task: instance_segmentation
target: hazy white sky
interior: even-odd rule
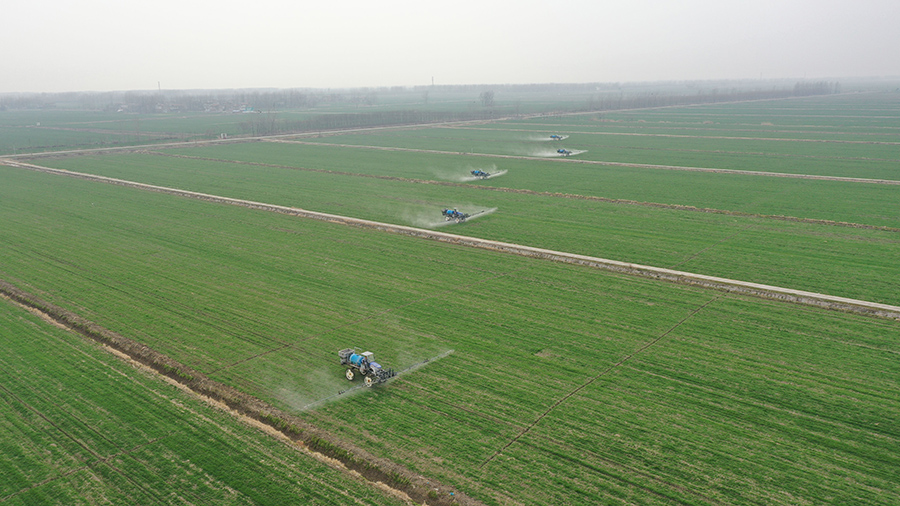
[[[595,82],[757,78],[835,78],[857,76],[900,76],[900,0],[398,0],[157,0],[140,2],[117,0],[6,0],[0,14],[0,92],[104,91],[165,88],[175,89],[265,87],[351,87],[431,84],[471,84]]]

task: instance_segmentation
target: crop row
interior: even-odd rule
[[[632,200],[639,202],[678,204],[704,208],[895,227],[900,227],[900,212],[895,213],[897,188],[891,185],[845,184],[838,182],[762,177],[734,174],[719,174],[643,169],[550,161],[482,158],[445,154],[402,152],[275,143],[255,143],[166,151],[216,160],[276,165],[382,177],[401,177],[440,182],[455,182],[467,175],[469,170],[477,168],[490,172],[506,170],[508,175],[479,182],[477,187],[508,188],[582,196]],[[104,170],[104,174],[118,174],[125,179],[135,171],[114,172],[116,168],[100,159],[89,162],[62,166],[89,172],[95,166]],[[142,162],[154,168],[180,164],[175,161]],[[247,167],[255,173],[266,173],[255,167]]]
[[[899,141],[878,143],[884,139],[861,141],[856,143],[808,141],[793,139],[732,139],[700,135],[686,136],[652,135],[646,134],[612,135],[581,130],[570,132],[570,138],[558,143],[528,140],[529,134],[521,132],[490,131],[485,129],[431,128],[414,132],[404,131],[330,136],[318,141],[329,143],[486,154],[557,158],[556,149],[562,147],[572,150],[587,150],[576,156],[578,160],[751,171],[899,180],[896,164]]]
[[[862,348],[885,331],[896,336],[896,328],[885,327],[858,342],[862,321],[790,315],[790,310],[725,298],[710,305],[635,358],[603,376],[554,409],[524,436],[526,425],[537,418],[534,406],[551,407],[554,399],[541,395],[550,390],[560,398],[567,392],[549,371],[561,371],[567,363],[595,357],[594,368],[569,368],[570,390],[605,370],[608,350],[568,350],[558,337],[529,359],[520,356],[519,340],[497,337],[479,359],[457,352],[449,364],[436,364],[426,377],[396,383],[389,394],[379,395],[364,419],[346,419],[347,408],[329,405],[309,415],[318,424],[335,426],[348,436],[378,434],[376,445],[403,450],[415,464],[436,473],[449,473],[454,464],[472,479],[486,475],[490,487],[520,490],[534,503],[558,503],[573,495],[585,502],[603,502],[620,493],[632,494],[622,500],[644,504],[667,503],[671,497],[690,504],[810,501],[814,503],[852,501],[887,504],[900,493],[888,470],[897,465],[897,425],[890,422],[897,416],[895,344]],[[843,480],[866,485],[850,492]],[[506,371],[510,378],[484,372],[490,369]],[[620,324],[628,322],[618,313],[609,315]],[[538,478],[540,486],[523,485]]]
[[[658,505],[675,499],[698,504],[721,502],[835,502],[898,497],[897,489],[873,463],[860,462],[859,454],[877,455],[887,469],[896,466],[897,425],[883,421],[897,419],[896,379],[897,323],[724,295],[719,293],[261,212],[30,172],[4,173],[1,276],[125,335],[131,336],[217,379],[283,408],[381,457],[392,458],[493,504],[517,501],[527,504],[627,501]],[[366,346],[387,366],[401,368],[451,349],[450,355],[386,384],[303,412],[305,405],[347,386],[334,352],[344,346]],[[804,463],[819,462],[829,483],[849,477],[845,487],[817,493],[811,473],[780,464],[773,467],[769,454]],[[710,406],[735,405],[720,418]],[[816,381],[824,367],[836,381]],[[758,441],[744,449],[732,448],[740,441]]]
[[[299,415],[336,436],[460,488],[490,504],[607,503],[894,503],[900,494],[889,471],[897,467],[898,417],[897,322],[792,306],[527,259],[112,186],[3,168],[0,192],[0,277],[158,349],[228,384]],[[498,199],[502,211],[452,230],[572,251],[612,251],[611,258],[645,255],[653,263],[688,270],[697,265],[781,279],[825,284],[847,290],[889,294],[896,249],[893,233],[658,210],[586,201],[254,166],[143,156],[53,161],[87,171],[237,197],[378,219],[432,207]],[[333,352],[349,345],[370,348],[384,365],[400,368],[453,349],[452,353],[377,389],[361,391],[306,411],[308,404],[347,386]],[[304,164],[313,148],[281,149],[266,143],[251,161],[270,161],[265,149]],[[361,150],[351,169],[395,176],[385,159],[373,170],[374,152]],[[564,189],[585,177],[565,164],[551,164]],[[426,159],[402,154],[394,170],[414,174]],[[347,162],[345,150],[331,150],[333,167]],[[861,214],[883,212],[869,202]],[[320,161],[329,151],[316,149]]]
[[[5,450],[0,466],[0,500],[7,504],[94,504],[102,502],[139,504],[161,502],[236,504],[340,504],[359,500],[366,504],[391,504],[395,501],[286,445],[272,444],[271,437],[217,412],[159,380],[132,367],[72,333],[59,329],[7,301],[0,300],[0,333],[5,347],[0,362],[0,401],[6,407],[0,411],[0,443]]]
[[[441,223],[438,213],[442,206],[456,206],[467,212],[496,207],[499,211],[456,230],[464,235],[717,276],[891,304],[897,302],[892,281],[899,264],[896,232],[838,227],[624,205],[602,202],[503,192],[486,192],[477,186],[451,187],[227,163],[133,155],[124,157],[76,158],[50,161],[47,165],[153,184],[387,222],[414,225]],[[558,176],[575,178],[571,173]]]

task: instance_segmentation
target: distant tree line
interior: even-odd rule
[[[835,83],[831,83],[823,81],[819,81],[815,82],[797,82],[794,87],[793,92],[793,96],[825,95],[835,93],[840,93],[840,84],[836,82]]]
[[[457,112],[424,110],[383,110],[379,111],[365,111],[361,112],[318,115],[305,120],[276,120],[276,113],[253,115],[240,125],[243,134],[259,136],[285,133],[306,132],[386,126],[410,125],[457,121],[487,120],[496,117],[496,111],[488,110],[470,110]]]
[[[642,83],[623,85],[616,83],[501,85],[459,85],[369,88],[333,90],[293,89],[216,90],[171,91],[167,90],[91,93],[0,94],[0,110],[64,108],[147,114],[157,113],[206,112],[210,113],[255,112],[239,124],[243,134],[258,136],[284,133],[490,119],[520,115],[521,100],[517,98],[503,102],[503,95],[531,93],[578,94],[589,97],[583,102],[560,102],[557,110],[544,110],[542,114],[603,111],[818,95],[841,92],[839,83],[800,81],[791,88],[788,84],[751,88],[745,82],[725,89],[700,87],[711,83]],[[429,93],[451,93],[472,96],[470,105],[450,110],[429,107]],[[278,111],[313,109],[320,106],[336,106],[351,112],[320,114],[301,120],[279,119]],[[398,96],[425,97],[420,101],[402,100],[393,107],[379,103],[379,95],[389,96],[388,104]]]
[[[325,104],[356,101],[362,104],[372,104],[375,98],[373,94],[304,91],[291,89],[264,91],[250,90],[176,91],[79,92],[53,93],[14,93],[0,94],[0,106],[1,110],[24,109],[73,109],[115,112],[119,111],[146,114],[165,112],[230,112],[239,107],[249,107],[259,110],[270,110],[310,108]]]
[[[449,111],[406,109],[383,110],[321,115],[300,121],[277,120],[274,114],[258,115],[241,124],[242,132],[249,135],[270,135],[284,133],[360,128],[379,126],[393,126],[458,121],[486,120],[506,116],[518,115],[519,104],[496,105],[495,93],[492,88],[477,95],[482,109],[472,107],[462,111]],[[657,92],[637,93],[609,93],[617,89],[615,84],[601,90],[607,94],[591,97],[583,107],[572,107],[543,113],[585,112],[643,108],[752,100],[772,99],[837,93],[840,89],[839,84],[822,82],[810,83],[799,82],[793,87],[775,87],[768,89],[744,89],[734,88],[722,91],[716,88],[691,94],[681,94]],[[324,98],[330,103],[358,103],[359,95],[342,96],[335,94]],[[571,91],[599,90],[597,86],[565,85]],[[464,88],[471,93],[484,86],[460,86],[453,89]],[[525,85],[531,91],[548,91],[539,85]]]
[[[585,105],[579,112],[603,111],[711,103],[786,98],[798,96],[824,95],[841,92],[839,83],[817,82],[813,83],[797,82],[793,88],[783,87],[774,87],[767,89],[732,89],[723,91],[716,88],[705,91],[699,91],[695,94],[668,94],[656,92],[637,94],[609,94],[590,98]]]

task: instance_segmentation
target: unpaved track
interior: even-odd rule
[[[497,241],[493,241],[405,226],[378,222],[283,206],[213,195],[46,167],[19,162],[1,161],[5,165],[25,169],[159,192],[211,202],[235,205],[329,222],[366,228],[460,245],[590,267],[621,273],[685,284],[701,286],[724,291],[866,315],[871,315],[900,320],[900,307],[879,303],[711,276],[545,249]]]
[[[805,174],[781,173],[775,172],[680,166],[631,163],[573,159],[569,157],[562,158],[491,154],[481,153],[455,152],[407,148],[327,143],[282,139],[265,138],[264,141],[335,147],[367,149],[390,151],[402,151],[441,154],[463,155],[494,158],[529,160],[553,160],[564,163],[577,163],[594,165],[650,169],[731,174],[821,180],[860,183],[900,185],[900,180],[891,180]]]

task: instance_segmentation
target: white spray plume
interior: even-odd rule
[[[485,208],[468,204],[446,206],[442,208],[436,208],[408,210],[402,214],[401,218],[412,226],[422,228],[438,228],[457,224],[456,220],[448,220],[440,213],[444,208],[456,209],[461,212],[470,215],[465,219],[468,221],[491,214],[497,210],[497,208]]]
[[[566,155],[558,153],[556,149],[540,148],[530,150],[526,153],[523,153],[527,156],[540,157],[550,158],[557,157],[565,157]],[[587,150],[570,150],[570,156],[581,154],[587,152]]]

